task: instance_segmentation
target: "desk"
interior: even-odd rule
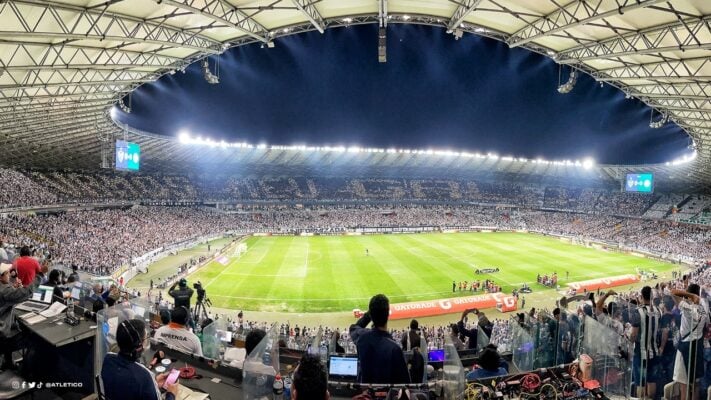
[[[63,322],[65,315],[63,313],[56,317],[47,319],[41,322],[31,325],[25,323],[22,319],[18,319],[22,326],[28,331],[42,339],[51,345],[57,348],[67,345],[89,338],[93,338],[96,333],[96,324],[92,321],[81,320],[79,325],[73,326],[67,324]]]
[[[42,382],[64,383],[68,386],[55,390],[58,394],[70,392],[87,394],[94,393],[94,347],[96,331],[96,324],[92,321],[81,320],[79,325],[73,326],[64,323],[64,314],[32,325],[26,324],[22,319],[18,319],[28,342],[28,350],[23,363],[23,374],[29,381]]]
[[[173,368],[182,368],[187,364],[195,369],[197,375],[203,376],[199,379],[180,379],[180,384],[194,390],[209,393],[211,400],[231,400],[235,399],[239,400],[244,398],[241,388],[242,372],[240,369],[220,365],[216,366],[203,359],[184,354],[160,344],[152,344],[151,349],[143,354],[146,365],[157,349],[165,352],[166,358],[173,360],[172,364],[167,366],[167,371]],[[221,381],[217,384],[211,380],[218,377]]]

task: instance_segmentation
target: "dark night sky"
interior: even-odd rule
[[[139,129],[172,136],[186,128],[191,134],[221,140],[288,145],[292,144],[451,149],[553,159],[571,159],[592,157],[599,163],[639,163],[667,161],[686,153],[689,140],[681,129],[671,123],[660,129],[649,129],[649,109],[639,101],[625,99],[623,93],[607,85],[602,88],[587,75],[580,78],[570,95],[558,94],[558,66],[551,60],[523,49],[510,49],[503,43],[467,34],[457,42],[442,29],[415,25],[391,25],[388,29],[388,63],[377,63],[377,26],[369,25],[327,30],[323,35],[314,32],[278,39],[273,49],[252,45],[232,49],[219,57],[220,85],[209,85],[204,81],[199,64],[194,64],[183,74],[167,75],[155,83],[142,86],[132,96],[132,114],[119,113],[119,120]],[[214,68],[215,60],[212,56],[209,64]]]

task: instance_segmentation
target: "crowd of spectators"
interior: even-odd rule
[[[623,193],[613,189],[564,187],[511,182],[495,182],[476,180],[432,179],[334,178],[318,177],[242,178],[226,175],[186,175],[123,173],[115,171],[87,172],[63,171],[20,171],[0,168],[0,185],[6,189],[0,197],[0,205],[5,207],[67,203],[138,201],[160,202],[165,201],[200,202],[274,201],[290,202],[311,201],[350,202],[354,201],[445,202],[477,202],[535,208],[542,207],[592,213],[640,216],[661,196]]]
[[[231,212],[223,212],[197,207],[136,206],[98,210],[30,215],[11,214],[0,220],[0,231],[6,243],[16,246],[29,245],[63,265],[77,265],[81,270],[97,274],[106,274],[119,267],[131,263],[134,258],[171,244],[208,235],[218,235],[229,231],[252,232],[264,231],[287,234],[297,234],[304,231],[323,233],[338,233],[352,230],[388,227],[392,228],[429,227],[433,229],[468,229],[474,227],[533,231],[570,236],[580,241],[601,241],[617,246],[649,252],[697,263],[711,258],[711,229],[704,226],[673,223],[675,222],[596,215],[528,210],[515,211],[481,206],[410,205],[400,206],[356,205],[291,207],[278,206]]]

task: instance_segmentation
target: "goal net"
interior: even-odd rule
[[[235,257],[239,257],[245,253],[247,252],[247,244],[245,243],[239,243],[235,249],[234,256]]]

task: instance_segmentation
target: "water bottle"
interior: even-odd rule
[[[273,388],[273,400],[283,400],[284,388],[284,384],[279,374],[277,374],[274,381]]]
[[[284,379],[284,399],[289,400],[291,397],[291,392],[292,380],[291,378],[288,374]]]
[[[72,299],[71,298],[67,300],[66,314],[67,318],[73,319],[75,317],[74,310],[74,303]]]
[[[322,343],[319,350],[321,362],[324,364],[322,365],[327,365],[328,351],[328,350],[325,344]]]

